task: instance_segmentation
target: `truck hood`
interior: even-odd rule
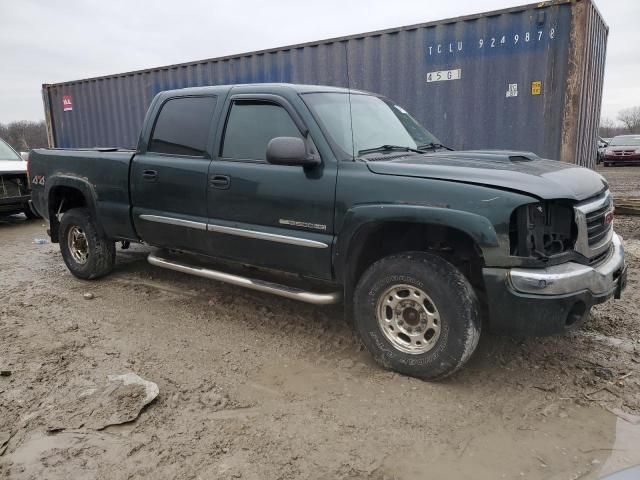
[[[367,165],[371,172],[379,174],[437,179],[481,185],[525,193],[543,199],[553,199],[564,198],[580,201],[598,194],[608,186],[603,177],[592,170],[563,162],[543,159],[530,152],[487,150],[489,151],[468,151],[438,152],[430,154],[417,154],[393,152],[365,158]]]
[[[0,160],[0,174],[19,173],[26,173],[27,166],[26,162],[22,161],[12,161]]]

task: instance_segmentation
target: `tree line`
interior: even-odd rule
[[[619,124],[610,118],[602,118],[600,123],[599,132],[600,137],[605,138],[610,138],[618,135],[631,134],[640,134],[640,106],[636,106],[620,111],[617,117]]]
[[[11,122],[6,124],[0,122],[0,137],[13,147],[18,152],[31,150],[31,149],[47,147],[48,145],[46,127],[45,121],[28,121],[24,120]]]

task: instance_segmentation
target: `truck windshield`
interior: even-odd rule
[[[348,155],[357,156],[367,150],[376,149],[385,145],[415,149],[425,145],[440,144],[439,140],[418,123],[401,107],[385,99],[371,95],[355,93],[348,93],[313,93],[302,95],[305,101],[332,140]]]
[[[18,154],[6,143],[0,139],[0,161],[21,161],[22,159],[19,154]]]

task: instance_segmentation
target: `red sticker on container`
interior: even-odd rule
[[[72,98],[70,95],[64,95],[63,98],[63,111],[73,111]]]

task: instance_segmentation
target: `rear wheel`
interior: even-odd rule
[[[73,275],[82,279],[93,279],[101,277],[109,273],[112,269],[115,262],[115,243],[99,234],[93,217],[87,208],[76,208],[65,212],[60,223],[59,238],[61,252],[66,265]]]
[[[481,323],[477,298],[473,289],[464,275],[450,263],[438,256],[421,252],[408,252],[387,257],[375,263],[363,274],[356,288],[354,302],[354,318],[356,328],[364,344],[379,364],[404,374],[431,380],[441,379],[457,371],[469,359],[476,347],[480,336]]]

